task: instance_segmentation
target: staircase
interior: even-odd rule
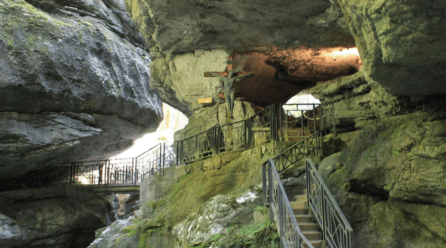
[[[352,243],[353,230],[329,190],[314,164],[310,159],[306,160],[305,165],[306,181],[307,189],[303,190],[302,194],[294,196],[294,201],[289,201],[284,188],[282,184],[282,180],[279,173],[293,165],[301,161],[312,152],[316,152],[322,147],[322,142],[316,142],[315,146],[302,145],[309,142],[313,138],[321,137],[319,133],[315,133],[294,145],[262,164],[262,173],[264,205],[269,206],[270,212],[270,221],[277,224],[282,247],[289,248],[353,248]]]
[[[300,229],[305,237],[310,241],[311,245],[315,248],[326,248],[326,242],[322,238],[322,234],[320,226],[317,223],[308,206],[307,194],[307,190],[305,189],[302,195],[295,195],[295,200],[290,202],[292,208],[296,218],[298,224]],[[303,243],[303,247],[308,248],[309,246]]]

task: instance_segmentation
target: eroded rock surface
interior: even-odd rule
[[[144,40],[127,14],[123,2],[114,0],[102,1],[17,1],[1,0],[0,5],[0,53],[4,55],[0,59],[0,179],[13,178],[58,162],[73,160],[105,158],[131,145],[132,141],[146,132],[155,130],[161,119],[162,114],[160,99],[149,89],[150,71],[149,67],[150,60]]]
[[[344,31],[345,22],[339,8],[334,7],[330,8],[330,2],[326,0],[306,1],[298,1],[292,2],[285,0],[268,1],[264,0],[253,0],[239,1],[235,0],[225,1],[194,0],[185,2],[173,0],[126,0],[126,4],[133,19],[139,27],[151,49],[152,53],[158,52],[177,53],[193,52],[198,49],[236,49],[240,50],[249,49],[258,46],[266,46],[271,45],[282,47],[296,46],[303,44],[314,46],[335,46],[348,43],[352,44],[353,40],[346,40],[346,35],[349,31]]]
[[[446,2],[442,0],[432,0],[428,1],[422,0],[407,1],[393,0],[367,0],[358,2],[353,0],[337,0],[354,37],[364,65],[365,74],[369,79],[377,82],[393,95],[421,95],[446,94],[444,83],[446,76],[445,68],[446,64]]]
[[[419,113],[389,117],[384,121],[368,127],[357,137],[353,144],[342,151],[323,160],[319,169],[344,212],[355,230],[354,241],[356,247],[444,247],[446,234],[445,220],[446,206],[446,200],[443,193],[446,189],[444,182],[445,174],[444,165],[446,161],[446,123],[444,119],[433,120],[429,116]]]
[[[0,202],[0,246],[6,248],[35,247],[63,248],[68,247],[85,247],[94,240],[94,234],[95,230],[108,224],[108,212],[111,208],[108,202],[104,199],[97,196],[86,188],[78,188],[74,186],[53,186],[35,190],[29,189],[23,190],[7,191],[0,194],[1,201]]]

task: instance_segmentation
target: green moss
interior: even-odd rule
[[[268,212],[268,208],[264,206],[256,206],[254,209],[254,211],[257,211],[263,214],[267,214]]]
[[[387,191],[390,191],[392,189],[392,185],[391,184],[387,184],[389,185],[385,185],[383,188]]]

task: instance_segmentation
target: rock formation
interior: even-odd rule
[[[7,1],[0,1],[0,54],[0,155],[0,180],[12,179],[61,162],[98,159],[107,158],[131,145],[132,141],[146,132],[155,130],[162,117],[161,100],[149,89],[150,73],[150,57],[142,37],[126,12],[122,2],[113,0],[101,1],[36,1],[32,0]]]
[[[109,224],[110,220],[107,213],[111,210],[110,204],[103,198],[98,197],[91,189],[69,186],[51,186],[37,189],[29,189],[9,191],[0,193],[0,246],[5,248],[26,247],[44,247],[53,248],[76,247],[85,247],[94,240],[94,231],[97,229]]]

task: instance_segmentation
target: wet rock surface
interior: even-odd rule
[[[161,119],[161,103],[157,96],[149,89],[150,71],[148,66],[150,59],[143,39],[128,15],[122,2],[113,0],[105,1],[10,1],[2,0],[0,4],[0,53],[4,55],[0,59],[0,179],[13,178],[58,162],[72,160],[105,158],[131,145],[132,141],[146,132],[155,130]]]
[[[58,248],[73,247],[87,247],[94,239],[94,234],[95,230],[108,224],[109,222],[107,213],[111,208],[107,201],[85,188],[67,187],[55,186],[57,187],[47,187],[36,190],[31,189],[10,191],[0,193],[0,232],[0,246],[5,248],[38,247]]]

